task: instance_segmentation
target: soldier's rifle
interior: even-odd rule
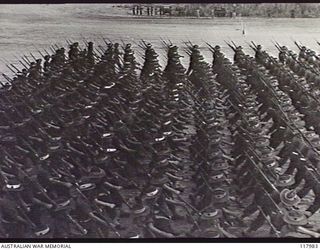
[[[21,73],[21,72],[14,64],[10,63],[10,66],[16,70],[18,72],[16,73]]]
[[[190,40],[186,40],[188,41],[184,43],[188,46],[189,46],[193,47],[193,45],[191,41]],[[190,45],[188,45],[188,44],[189,44]]]
[[[301,52],[302,48],[297,42],[298,41],[294,41],[294,43],[298,48]]]
[[[10,71],[12,71],[16,76],[17,73],[20,73],[20,70],[16,67],[15,66],[15,65],[11,63],[7,60],[5,59],[1,59],[1,60],[8,68],[9,69],[10,69]],[[16,73],[14,73],[16,72],[12,70],[12,68],[16,70],[18,72]],[[9,65],[11,66],[11,69],[10,68]]]
[[[18,96],[19,96],[17,92],[13,89],[12,88],[13,93]],[[6,99],[9,97],[5,96],[2,98],[5,98],[9,103],[9,99]],[[7,81],[8,80],[10,79],[4,75],[6,74],[4,74],[2,75],[6,77]],[[14,104],[13,104],[10,100],[10,104],[14,106],[16,105]],[[27,105],[23,100],[21,100],[23,103]],[[13,80],[10,80],[10,84],[12,81]],[[30,108],[29,105],[28,108]],[[19,112],[18,110],[17,112]]]
[[[311,70],[314,74],[319,75],[320,73],[316,68],[311,65],[309,65],[306,61],[304,65],[301,61],[300,61],[292,56],[290,57],[303,68],[307,70]]]
[[[100,45],[100,41],[100,39],[101,41],[103,36],[101,34],[99,35],[95,34],[94,37],[96,39],[99,40],[99,42],[98,42],[95,40],[95,43]]]
[[[252,40],[251,43],[254,47],[257,51],[257,47],[258,47]]]
[[[17,204],[16,203],[16,207],[15,207],[22,216],[21,218],[19,214],[17,217],[19,218],[15,218],[19,220],[19,221],[23,221],[23,223],[27,223],[27,225],[30,225],[32,229],[36,229],[37,227],[36,225],[30,218],[27,214],[22,207]],[[21,197],[19,198],[18,199],[20,203],[22,202]]]
[[[108,218],[103,215],[100,208],[94,203],[93,203],[89,200],[87,196],[84,195],[82,191],[78,188],[78,184],[76,183],[75,182],[76,187],[76,191],[85,199],[87,203],[91,205],[95,208],[97,213],[102,217],[100,218],[96,216],[95,216],[91,211],[90,216],[97,220],[101,223],[106,226],[108,225],[108,228],[111,228],[118,237],[121,237],[120,233],[117,231],[113,223],[110,222]]]
[[[192,43],[190,41],[186,42],[183,41],[184,44],[186,45],[187,49],[191,51],[193,47]],[[170,46],[171,45],[167,45],[169,49]]]
[[[288,73],[294,81],[295,84],[301,91],[302,92],[312,99],[319,105],[320,105],[320,101],[308,91],[303,88],[299,83],[297,83],[294,73],[290,72],[292,71],[287,71]]]
[[[269,60],[275,63],[278,67],[282,67],[284,70],[285,71],[292,77],[293,80],[294,78],[295,85],[305,94],[310,97],[316,102],[320,105],[320,101],[316,98],[310,93],[304,89],[296,82],[294,74],[289,70],[286,70],[283,65],[280,65],[277,61],[267,54],[265,55],[267,55]],[[294,59],[295,61],[303,67],[305,67],[306,66],[300,64],[302,63],[297,60],[297,59]]]
[[[303,155],[301,151],[297,149],[294,150],[299,154],[299,156],[302,158],[306,160],[309,164],[307,165],[302,164],[301,166],[302,166],[314,176],[317,180],[320,186],[320,174],[319,170],[315,167],[309,159]]]
[[[273,87],[274,86],[272,86],[265,81],[265,79],[259,74],[260,77],[259,77],[263,84],[270,90],[271,90],[272,94],[274,95],[276,102],[277,100],[277,105],[273,100],[272,102],[281,112],[285,118],[285,120],[284,120],[288,127],[292,129],[294,132],[294,129],[286,122],[291,120],[287,117],[287,116],[285,112],[282,108],[276,92]],[[296,127],[295,126],[296,130],[298,130],[301,134],[302,132]],[[304,136],[303,133],[302,135]]]
[[[2,88],[3,88],[7,87],[7,83],[5,84],[1,81],[0,80],[0,84]],[[9,80],[5,78],[9,83],[10,85],[10,82],[8,81]],[[2,72],[2,74],[3,74],[3,73]],[[1,89],[1,88],[0,87],[0,89]]]
[[[24,117],[17,108],[16,108],[14,103],[10,100],[8,98],[6,95],[2,95],[2,96],[11,106],[16,112],[19,117],[23,120],[27,120],[31,119],[33,121],[38,125],[36,126],[32,125],[35,130],[38,131],[48,139],[50,140],[52,139],[45,131],[43,127],[39,122],[40,121],[36,120],[34,116],[29,116],[29,118],[24,118]],[[28,106],[29,111],[33,111],[32,107],[30,107],[28,103],[26,103],[23,99],[22,102],[27,108]],[[14,91],[13,89],[13,93],[16,94],[18,94]],[[35,153],[36,153],[33,148],[32,148]]]
[[[258,166],[247,151],[245,151],[245,156],[246,154],[247,158],[251,163],[250,165],[254,167],[252,168],[256,170],[255,172],[259,174],[265,181],[269,185],[273,188],[273,190],[277,192],[279,195],[279,192],[277,188],[274,185],[269,179]],[[269,193],[260,183],[261,187],[261,191],[262,189],[266,195],[271,202],[272,202],[275,207],[280,212],[278,213],[283,214],[282,210],[274,200]],[[252,176],[256,179],[259,184],[259,179],[253,174]]]
[[[169,203],[171,203],[175,205],[179,205],[184,207],[189,217],[193,222],[194,226],[195,224],[197,228],[200,229],[200,227],[197,221],[193,216],[189,210],[186,208],[188,207],[192,209],[196,214],[197,215],[201,215],[201,211],[200,211],[193,206],[188,202],[182,200],[178,201],[171,199],[170,198],[166,193],[163,194],[166,196],[165,200]]]
[[[279,194],[280,193],[279,191],[269,179],[269,178],[263,171],[256,163],[252,158],[255,157],[258,161],[260,163],[263,165],[263,163],[257,155],[252,148],[248,147],[245,152],[244,152],[247,157],[251,162],[256,170],[257,170],[259,174],[262,178],[266,184],[272,188],[272,190],[273,190]],[[251,155],[247,152],[249,152],[253,155]]]
[[[249,125],[249,121],[248,120],[243,113],[244,112],[240,110],[237,106],[237,105],[234,104],[230,101],[232,100],[227,100],[230,104],[237,112],[241,117],[242,121],[243,121],[248,125]]]
[[[233,44],[234,48],[237,48],[238,47],[232,39],[231,42]]]
[[[275,47],[276,47],[279,52],[283,51],[281,49],[281,47],[277,42],[273,41],[272,42]]]
[[[68,46],[71,46],[72,45],[72,41],[65,38],[65,42],[66,41]]]
[[[248,46],[256,52],[257,50],[257,48],[256,47],[251,45],[250,43],[246,42]]]
[[[33,43],[32,45],[37,52],[44,58],[45,58],[45,56]],[[45,53],[50,56],[51,55],[47,52],[48,51],[44,49]],[[56,52],[52,53],[55,54],[55,53]]]
[[[88,42],[82,34],[80,34],[80,36],[82,40],[83,43],[84,41],[85,46],[88,47]]]
[[[303,134],[297,127],[293,128],[287,121],[288,121],[288,118],[284,119],[283,117],[280,117],[281,121],[282,119],[283,121],[290,130],[293,131],[293,132],[298,130],[298,132],[302,135],[303,139],[308,141],[308,140]],[[311,167],[314,171],[316,175],[315,178],[319,180],[320,180],[320,176],[317,168],[313,166],[312,162],[311,165]],[[283,114],[284,114],[285,116],[284,111],[282,111],[280,105],[279,107],[280,109]],[[311,149],[313,149],[313,146],[310,142],[309,147],[311,144]],[[273,102],[274,105],[278,106],[278,105]],[[313,172],[312,174],[314,175]],[[317,152],[316,150],[315,152]]]
[[[207,46],[208,46],[210,51],[213,53],[217,52],[216,51],[216,50],[212,45],[207,42],[205,42]]]
[[[117,236],[120,237],[120,235],[118,231],[116,231],[112,224],[112,227],[111,224],[101,213],[100,209],[97,207],[99,214],[103,219],[102,219],[97,216],[92,212],[89,213],[89,216],[99,222],[105,226],[107,226],[109,229],[109,226],[113,229]],[[83,235],[86,235],[88,231],[77,222],[70,214],[66,212],[65,215],[67,219],[71,222],[80,230]],[[93,204],[88,199],[77,187],[76,189],[89,204]]]
[[[5,74],[3,73],[1,73],[4,78],[5,78],[11,85],[13,80]]]
[[[69,213],[65,213],[67,219],[71,222],[80,230],[83,235],[86,235],[88,232],[85,228],[80,225]]]
[[[51,56],[51,55],[47,50],[43,48],[44,52],[49,56]],[[55,51],[51,54],[55,55],[57,53]]]
[[[111,45],[113,44],[111,40],[107,38],[108,42],[106,40],[102,35],[101,37],[102,39],[106,45],[112,44]]]
[[[41,53],[43,52],[39,51],[41,50],[37,50],[38,53],[44,58],[45,58],[45,55]]]
[[[18,206],[16,207],[21,214],[22,214],[23,218],[27,221],[30,226],[31,224],[31,228],[34,229],[38,228],[37,227],[35,223],[31,220],[29,216],[26,212],[29,212],[24,210],[26,210],[25,204],[22,199],[20,195],[18,194],[17,194],[19,202],[21,203],[22,207]]]
[[[51,46],[49,46],[49,50],[50,49],[52,54],[55,54],[56,52],[55,48]],[[46,52],[47,54],[49,53],[47,52]]]
[[[307,91],[305,90],[295,81],[294,81],[297,87],[304,93],[310,97],[316,102],[320,105],[320,104],[319,100],[318,100],[311,94]],[[268,58],[272,61],[277,65],[280,67],[283,67],[284,71],[286,69],[283,66],[278,64],[279,63],[267,54]],[[288,70],[286,70],[288,74],[290,74],[291,77],[295,80],[295,78],[292,72]],[[295,59],[300,65],[301,63]],[[303,65],[300,66],[304,67]]]
[[[253,149],[251,145],[249,145],[248,149],[253,155],[261,164],[265,166],[265,169],[267,169],[270,175],[274,178],[278,177],[276,175],[276,174],[269,169],[268,166],[265,165],[261,159],[257,154],[257,153],[254,148]],[[273,189],[277,191],[278,191],[273,185],[272,187]],[[249,137],[248,137],[251,142],[253,142],[251,138]]]
[[[201,214],[201,212],[192,205],[181,196],[181,191],[176,190],[171,188],[168,188],[168,186],[165,186],[167,184],[164,184],[164,186],[163,188],[167,190],[169,190],[175,194],[177,198],[181,201],[187,206],[192,209],[192,210],[198,214]]]
[[[95,40],[94,41],[94,42],[96,45],[94,48],[96,52],[94,52],[96,57],[99,59],[101,59],[101,55],[102,57],[104,53],[104,50],[102,46]]]
[[[281,237],[281,233],[274,225],[271,221],[270,219],[270,215],[268,215],[265,213],[260,205],[257,205],[257,209],[258,208],[260,212],[263,216],[275,234],[277,238],[280,238]]]
[[[207,147],[201,144],[199,145],[201,146],[200,150],[197,151],[195,157],[199,157],[205,162],[207,162],[208,159],[205,158],[200,154],[207,149]],[[199,127],[202,132],[204,132],[204,134],[207,134],[207,131],[205,130],[200,126]],[[225,150],[220,149],[223,151]],[[205,178],[204,175],[203,178]]]
[[[49,47],[51,47],[55,50],[57,50],[61,48],[62,47],[57,44],[54,44]]]
[[[25,58],[22,58],[24,62],[23,62],[19,59],[16,57],[16,58],[22,66],[26,69],[29,67],[28,63],[23,59]],[[25,65],[25,63],[26,63],[26,64]]]
[[[18,75],[16,74],[20,72],[18,71],[19,72],[14,71],[11,67],[10,68],[8,64],[5,64],[8,69],[15,75]],[[3,73],[2,75],[4,75]]]
[[[91,206],[95,208],[96,212],[102,217],[100,218],[96,216],[91,212],[89,215],[93,218],[97,220],[104,225],[106,225],[107,224],[114,232],[118,237],[121,237],[120,233],[116,230],[115,226],[110,222],[108,218],[107,218],[103,215],[101,210],[95,203],[91,202],[87,196],[80,190],[79,185],[75,177],[70,173],[68,169],[63,169],[67,172],[68,176],[67,176],[70,181],[73,185],[78,194]]]
[[[30,54],[34,61],[35,63],[37,61],[36,57],[30,52]]]
[[[148,50],[146,49],[148,48],[144,46],[140,43],[142,42],[136,43],[135,41],[135,43],[138,47],[144,51]],[[145,55],[143,55],[143,56],[145,60]]]
[[[281,48],[281,45],[276,41],[275,40],[275,45],[276,45],[279,47],[277,48]]]
[[[29,65],[31,64],[31,62],[27,56],[25,55],[23,55],[22,58],[25,62],[26,63]]]
[[[98,52],[101,56],[104,55],[105,52],[103,46],[102,45],[98,45],[97,48],[99,48],[99,50],[97,49]]]
[[[200,142],[199,144],[200,148],[201,149],[196,151],[194,156],[195,158],[200,157],[202,161],[203,160],[206,163],[208,163],[208,159],[206,158],[202,155],[201,155],[204,151],[208,149],[208,148],[203,145]],[[224,153],[223,149],[219,148],[222,152]],[[223,155],[223,157],[227,157],[224,154]]]
[[[100,55],[100,56],[93,50],[92,52],[94,57],[97,59],[99,59],[102,54],[96,49]],[[89,46],[89,42],[81,35],[82,39],[86,46],[87,48]]]
[[[113,44],[111,40],[109,39],[108,38],[109,43],[107,42],[105,38],[101,36],[101,39],[104,41],[105,45],[109,46],[109,45],[113,46]],[[102,53],[103,56],[105,53],[108,49],[104,49],[104,47],[100,45],[101,46],[98,46],[100,49]]]
[[[229,43],[224,40],[225,43],[235,52],[236,52],[236,46],[234,47]],[[233,42],[233,41],[232,40],[232,42]]]
[[[13,166],[19,171],[22,176],[26,178],[33,184],[50,203],[56,206],[57,206],[57,203],[48,196],[47,191],[46,189],[42,187],[42,185],[34,178],[32,178],[17,164]],[[5,153],[5,155],[9,156],[8,152],[2,147],[4,146],[0,146],[1,151]]]
[[[160,37],[160,39],[163,45],[167,48],[169,48],[170,47],[165,40],[166,39],[164,39]]]
[[[292,126],[287,123],[291,121],[283,110],[281,106],[282,106],[275,91],[273,87],[265,81],[263,77],[260,76],[260,79],[267,88],[270,89],[275,98],[276,102],[277,100],[277,105],[271,98],[271,102],[280,110],[283,115],[283,119],[287,127],[288,127],[293,131],[298,131],[303,138],[314,152],[319,156],[320,156],[320,153],[316,150],[315,150],[313,145],[312,144],[305,136],[296,125],[292,122]],[[293,125],[293,129],[292,127]]]
[[[294,41],[295,44],[301,52],[302,49],[302,46],[297,43],[297,41]],[[319,57],[315,55],[316,58],[319,59],[320,59]],[[315,51],[309,50],[313,52]],[[319,44],[318,41],[317,43]]]
[[[120,39],[120,40],[122,44],[121,46],[123,50],[125,50],[126,44],[123,39]]]
[[[184,52],[189,56],[190,56],[193,54],[189,51],[191,50],[183,49]]]
[[[198,114],[198,116],[199,114],[204,122],[206,119],[204,115],[202,114],[203,112],[203,110],[202,106],[205,101],[201,101],[193,94],[191,90],[189,90],[187,86],[183,85],[185,87],[185,91],[189,94],[194,101],[197,106],[196,108],[194,105],[193,109],[194,108]],[[200,110],[201,108],[202,110]]]
[[[171,192],[175,193],[176,197],[181,201],[187,206],[191,208],[194,211],[199,214],[200,214],[200,211],[193,206],[180,195],[181,193],[180,191],[176,190],[164,185],[163,189],[164,188],[166,189],[171,191],[169,192]],[[151,174],[152,171],[152,167],[149,171],[148,176]],[[140,195],[140,198],[143,193],[143,190]],[[144,187],[146,188],[149,184],[148,184]],[[190,215],[192,218],[192,219],[194,218]]]

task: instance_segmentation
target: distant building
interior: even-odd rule
[[[214,10],[214,16],[217,17],[225,17],[227,14],[227,12],[225,8],[221,7],[215,7]]]
[[[137,15],[175,16],[212,17],[233,17],[237,16],[250,17],[248,16],[257,17],[320,17],[320,3],[265,3],[245,4],[241,4],[135,4],[122,6],[122,7],[131,9],[130,13]]]

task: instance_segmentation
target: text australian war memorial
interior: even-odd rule
[[[173,14],[176,7],[164,6],[152,5],[66,5],[1,6],[0,21],[7,28],[0,40],[1,77],[0,100],[0,238],[193,238],[320,238],[320,82],[319,33],[315,28],[320,21],[315,15],[318,4],[266,6],[211,6],[193,6],[196,11],[193,19]],[[290,13],[281,18],[267,16],[250,18],[235,14],[212,18],[200,13],[233,13],[236,8],[251,8],[259,13],[269,7],[269,13]],[[309,18],[302,17],[301,8]]]

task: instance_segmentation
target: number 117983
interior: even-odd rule
[[[301,243],[300,246],[300,248],[309,249],[317,249],[318,248],[318,244],[314,243]]]

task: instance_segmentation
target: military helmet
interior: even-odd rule
[[[283,189],[280,194],[280,198],[281,202],[287,206],[293,206],[298,204],[301,200],[299,196],[297,194],[295,190]]]
[[[308,220],[305,214],[300,211],[296,210],[291,210],[286,212],[285,213],[283,219],[285,222],[291,225],[302,226],[308,224]]]

